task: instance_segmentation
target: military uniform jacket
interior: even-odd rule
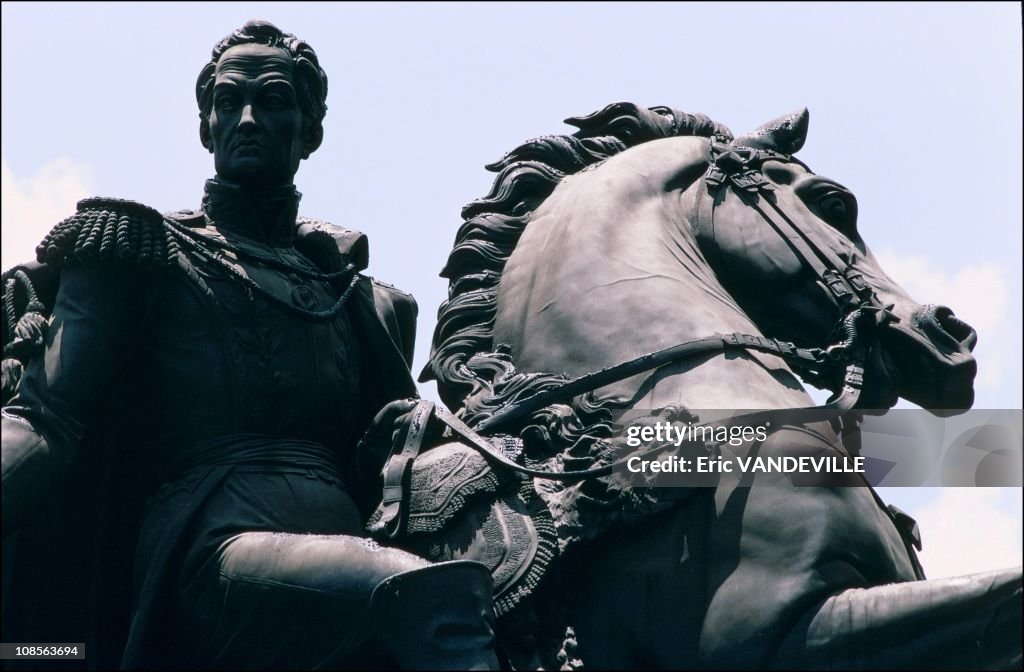
[[[380,492],[373,466],[357,453],[357,441],[378,409],[390,400],[416,394],[409,372],[417,308],[411,296],[357,274],[369,261],[364,234],[296,216],[297,193],[269,194],[266,202],[256,203],[233,187],[210,181],[203,210],[156,217],[143,208],[112,201],[84,201],[77,216],[84,221],[76,235],[50,236],[38,250],[44,265],[27,269],[44,285],[58,285],[44,354],[28,364],[17,396],[4,410],[4,523],[24,538],[4,540],[5,642],[66,636],[73,642],[91,636],[90,665],[117,664],[121,644],[126,668],[168,664],[165,620],[181,570],[220,539],[209,529],[197,529],[197,515],[234,470],[250,465],[275,465],[345,489],[365,515]],[[306,528],[306,512],[273,503],[267,510],[231,511],[241,529],[330,533]],[[72,617],[62,627],[57,609]],[[92,233],[92,250],[82,241]]]

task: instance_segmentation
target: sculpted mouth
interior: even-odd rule
[[[946,334],[951,329],[960,332],[963,338],[962,347],[954,349],[942,339],[937,343],[919,330],[891,326],[882,333],[883,344],[898,369],[901,390],[899,395],[933,412],[942,409],[956,413],[970,408],[974,398],[973,382],[977,372],[977,363],[969,349],[976,340],[972,329],[964,323],[963,328],[942,315]]]
[[[977,342],[977,335],[974,329],[969,325],[955,316],[952,310],[944,306],[936,306],[931,310],[923,309],[915,312],[913,319],[914,326],[923,332],[933,337],[937,333],[947,337],[952,337],[956,344],[972,352]],[[930,305],[923,308],[931,308]]]

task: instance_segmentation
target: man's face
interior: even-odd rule
[[[246,185],[273,185],[290,183],[303,156],[303,116],[299,107],[293,79],[293,61],[284,50],[263,45],[246,44],[232,47],[223,53],[216,66],[212,106],[209,119],[210,141],[218,176]]]

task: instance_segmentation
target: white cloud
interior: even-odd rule
[[[92,171],[90,167],[67,158],[58,158],[47,163],[34,175],[27,177],[18,177],[13,174],[5,158],[0,157],[0,169],[2,173],[0,196],[2,225],[0,229],[2,249],[2,268],[6,269],[18,263],[33,259],[35,247],[50,229],[66,217],[74,213],[77,200],[91,195]]]
[[[1021,488],[941,488],[939,498],[911,512],[918,522],[923,540],[923,550],[920,556],[927,578],[949,577],[1022,565]]]
[[[957,316],[973,326],[979,332],[979,346],[984,357],[979,359],[980,363],[976,385],[980,388],[994,388],[1000,384],[1004,372],[1020,355],[1013,346],[1000,337],[1003,332],[1009,292],[1006,269],[997,263],[985,262],[969,264],[956,268],[944,268],[921,256],[898,254],[888,249],[876,254],[880,265],[915,301],[949,306]]]
[[[978,330],[994,330],[1002,320],[1008,293],[1005,270],[998,264],[987,262],[966,265],[956,269],[943,269],[924,257],[899,255],[887,249],[877,254],[878,262],[892,278],[903,287],[914,300],[923,303],[940,303],[953,309],[957,316],[972,324]]]

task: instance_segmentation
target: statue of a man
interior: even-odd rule
[[[328,80],[309,45],[266,22],[251,21],[219,43],[197,81],[201,141],[214,157],[216,177],[206,182],[201,210],[162,215],[129,200],[87,199],[39,245],[39,263],[22,269],[39,284],[60,277],[48,329],[24,318],[7,336],[18,345],[37,340],[43,351],[28,358],[16,395],[3,409],[3,528],[6,546],[18,530],[39,531],[43,512],[66,484],[79,484],[91,460],[112,459],[99,478],[108,509],[131,508],[116,498],[131,491],[145,506],[137,520],[131,618],[121,665],[131,667],[311,668],[355,665],[368,648],[386,652],[385,664],[422,668],[484,669],[495,667],[491,579],[484,565],[468,561],[435,564],[364,539],[363,524],[378,465],[359,451],[358,439],[382,405],[416,393],[409,374],[416,307],[411,297],[359,274],[367,262],[366,238],[357,232],[296,216],[300,196],[292,181],[300,163],[320,146]]]

